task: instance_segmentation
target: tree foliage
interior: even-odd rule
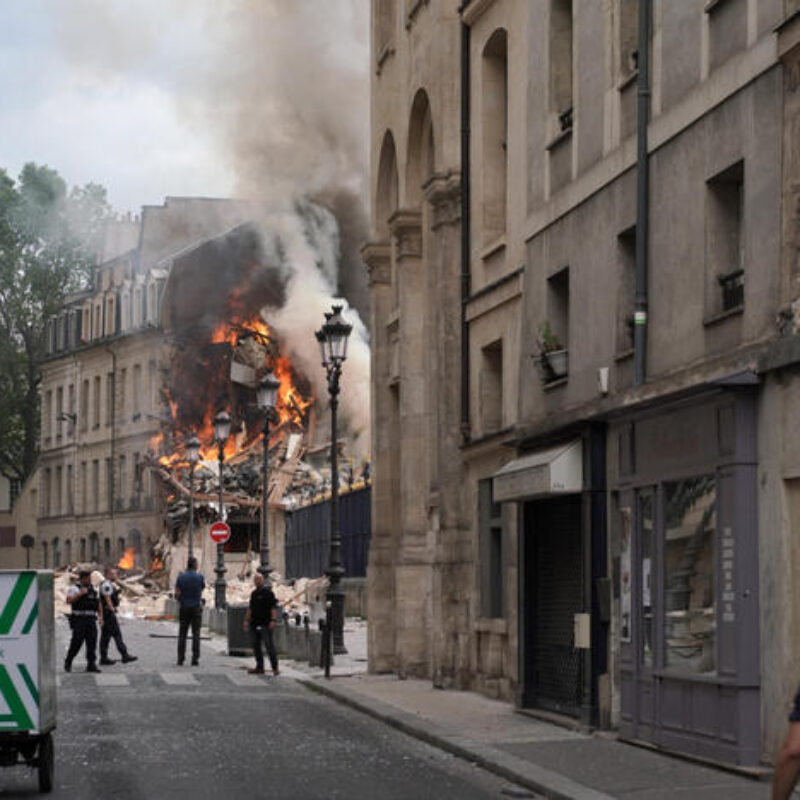
[[[55,169],[30,163],[25,165],[17,181],[10,178],[5,170],[0,169],[0,473],[12,479],[25,480],[35,466],[39,435],[39,402],[40,366],[45,354],[46,321],[58,311],[69,294],[90,287],[94,254],[100,250],[104,222],[110,215],[105,189],[95,183],[69,189]]]

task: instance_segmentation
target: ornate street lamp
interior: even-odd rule
[[[196,435],[192,435],[185,443],[185,450],[190,466],[190,474],[189,478],[190,488],[189,529],[189,534],[188,557],[193,558],[194,510],[194,474],[196,466],[199,460],[201,443]]]
[[[342,305],[334,305],[331,312],[325,314],[326,321],[315,335],[319,344],[322,364],[326,371],[331,410],[331,505],[329,567],[326,573],[329,579],[327,598],[331,602],[333,634],[333,649],[335,654],[346,653],[343,634],[344,620],[344,593],[341,587],[341,579],[344,573],[344,568],[341,561],[341,541],[339,527],[337,443],[336,413],[338,406],[339,384],[342,364],[346,358],[348,338],[353,328],[341,316]]]
[[[231,423],[230,415],[224,411],[220,411],[213,420],[215,436],[218,445],[219,477],[219,520],[224,522],[223,479],[224,449],[226,442],[230,435]],[[217,577],[215,583],[215,608],[220,609],[226,609],[226,581],[224,576],[226,572],[224,561],[224,547],[223,543],[217,543],[217,562],[215,570]]]
[[[271,569],[269,561],[268,518],[268,495],[269,491],[268,474],[269,430],[277,400],[278,391],[280,387],[280,382],[269,369],[260,383],[257,390],[257,399],[258,407],[264,412],[263,453],[262,486],[262,503],[260,537],[260,562],[259,571],[268,585],[269,575]]]

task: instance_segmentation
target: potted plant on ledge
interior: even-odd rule
[[[539,327],[538,345],[540,354],[539,359],[542,369],[544,382],[548,383],[566,377],[568,370],[568,351],[563,345],[558,337],[551,329],[549,321],[545,320]]]

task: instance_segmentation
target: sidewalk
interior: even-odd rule
[[[517,713],[508,703],[491,700],[475,693],[434,689],[428,680],[400,680],[395,676],[366,674],[366,627],[349,621],[344,633],[349,654],[337,657],[332,680],[326,680],[321,670],[285,661],[281,670],[310,688],[377,718],[393,726],[551,798],[590,800],[627,797],[633,800],[673,800],[683,798],[695,800],[767,800],[770,795],[770,782],[755,780],[617,741],[608,734],[585,735]]]

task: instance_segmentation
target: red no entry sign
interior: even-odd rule
[[[215,522],[210,528],[210,536],[215,543],[220,544],[226,543],[229,539],[231,534],[230,527],[224,522]]]

